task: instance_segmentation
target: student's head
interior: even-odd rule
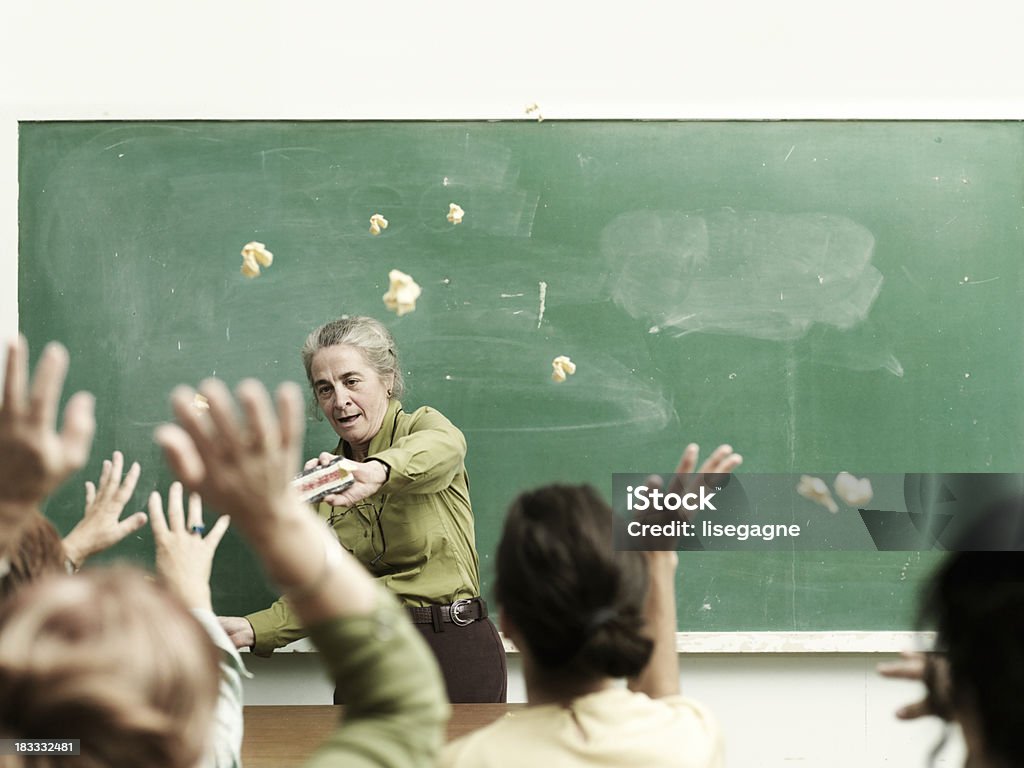
[[[1024,521],[1024,499],[1001,504],[984,516],[960,545],[969,549],[952,553],[933,576],[926,590],[922,610],[923,620],[937,630],[937,647],[947,655],[951,680],[952,708],[963,729],[974,766],[1024,766],[1024,709],[1019,700],[1024,687],[1024,551],[990,551],[998,541],[1002,547],[1024,547],[1020,529]]]
[[[84,768],[147,766],[158,768],[192,768],[198,764],[208,744],[219,681],[217,653],[202,627],[180,604],[141,571],[124,567],[92,570],[75,576],[50,576],[22,588],[0,606],[0,738],[80,738],[81,756],[70,761]],[[54,766],[50,757],[0,757],[0,766]]]
[[[46,575],[65,572],[65,558],[61,538],[52,523],[41,514],[35,513],[28,518],[15,536],[4,545],[0,545],[0,557],[6,565],[6,573],[0,573],[0,602],[21,586]]]
[[[498,548],[496,593],[506,630],[546,675],[577,682],[636,675],[646,665],[654,645],[644,634],[644,608],[647,586],[646,564],[641,552],[615,552],[612,543],[612,511],[591,486],[554,485],[521,494],[510,506]]]

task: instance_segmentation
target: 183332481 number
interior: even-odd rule
[[[76,739],[0,739],[0,755],[80,755],[80,741]]]

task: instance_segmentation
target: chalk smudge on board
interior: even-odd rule
[[[539,306],[537,328],[540,329],[543,319],[545,311],[547,284],[545,281],[539,281]]]
[[[869,318],[853,330],[844,330],[823,326],[814,326],[800,344],[801,350],[807,353],[807,361],[822,365],[832,365],[856,371],[867,371],[882,370],[902,379],[905,373],[903,364],[890,349],[883,333]]]
[[[969,278],[965,276],[961,282],[960,280],[960,285],[980,285],[988,283],[999,280],[1000,276],[989,278],[982,280],[969,280]]]
[[[288,162],[292,162],[296,159],[290,153],[310,153],[324,155],[329,154],[322,149],[316,147],[302,146],[287,146],[285,147],[277,147],[263,150],[259,150],[261,169],[261,173],[266,174],[266,167],[268,156],[272,158],[280,158]]]
[[[433,183],[426,188],[414,180],[400,190],[408,200],[418,200],[416,207],[420,223],[428,230],[450,234],[451,226],[443,214],[438,220],[438,210],[447,211],[450,203],[454,201],[467,211],[467,223],[472,217],[472,230],[477,233],[501,237],[530,238],[540,200],[538,190],[522,183],[520,177],[521,169],[514,151],[501,143],[467,131],[462,147],[451,146],[444,155],[418,158],[432,166],[442,162],[445,172],[440,185]],[[355,186],[377,184],[380,168],[371,163],[363,171],[353,171],[349,181]],[[419,150],[410,148],[415,157]]]
[[[875,239],[865,227],[843,216],[815,213],[793,214],[722,209],[711,211],[630,211],[617,216],[602,230],[601,249],[610,277],[611,298],[633,318],[644,320],[677,337],[698,332],[738,336],[775,341],[797,341],[816,325],[847,332],[864,322],[881,289],[884,276],[871,264]],[[901,376],[903,367],[888,351],[871,365]],[[865,366],[862,358],[854,367]]]
[[[924,286],[917,280],[913,276],[905,265],[901,265],[900,269],[904,274],[907,278],[910,283],[916,288],[923,293],[927,294],[928,293]]]
[[[468,403],[475,401],[488,404],[467,408],[460,416],[459,428],[466,433],[565,433],[629,427],[653,431],[665,428],[678,418],[672,403],[657,381],[630,374],[630,368],[607,349],[587,356],[585,369],[581,368],[570,387],[552,385],[550,378],[550,358],[542,344],[492,334],[476,336],[438,336],[421,340],[408,360],[418,379],[438,381],[452,375],[447,395]],[[457,368],[452,365],[451,349],[460,349],[460,359],[473,362]],[[482,400],[473,394],[487,393]]]

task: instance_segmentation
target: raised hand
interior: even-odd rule
[[[86,392],[78,392],[70,398],[64,410],[63,428],[56,432],[57,411],[69,363],[68,351],[59,343],[49,343],[41,355],[31,382],[28,376],[28,346],[23,336],[8,344],[0,407],[0,505],[0,537],[14,528],[71,474],[85,465],[90,452],[95,429],[93,396]]]
[[[137,512],[122,520],[120,516],[135,490],[140,472],[140,465],[135,461],[122,480],[124,457],[120,451],[114,451],[111,460],[104,460],[98,486],[89,481],[85,482],[86,502],[83,517],[63,540],[66,555],[76,567],[80,567],[88,557],[113,546],[145,525],[147,518],[145,512]]]
[[[879,663],[876,670],[884,677],[922,682],[925,686],[926,694],[924,698],[903,706],[897,710],[896,715],[899,719],[910,720],[926,716],[937,716],[947,720],[952,719],[951,684],[947,659],[940,654],[916,652],[902,652],[900,661]]]
[[[198,491],[209,504],[232,514],[233,519],[259,555],[267,571],[306,624],[332,616],[367,612],[377,603],[376,585],[363,568],[338,543],[332,531],[302,501],[290,483],[299,468],[304,426],[302,391],[291,381],[278,387],[275,410],[263,385],[254,380],[242,381],[235,393],[244,418],[240,417],[228,388],[219,380],[207,380],[200,389],[209,402],[209,415],[197,413],[191,404],[195,393],[189,387],[177,387],[170,398],[179,424],[164,424],[154,434],[173,470],[190,490]]]
[[[192,406],[194,391],[187,387],[176,387],[170,399],[179,424],[161,425],[155,436],[175,473],[189,489],[199,492],[208,504],[233,515],[238,525],[247,531],[271,521],[282,510],[290,511],[296,497],[290,482],[298,470],[304,425],[301,389],[293,383],[285,383],[278,389],[276,414],[265,388],[258,382],[249,379],[238,386],[237,397],[245,418],[240,418],[231,394],[220,380],[207,380],[200,389],[209,402],[209,414],[197,412]]]
[[[719,445],[695,473],[699,456],[699,448],[697,444],[691,443],[686,446],[665,492],[682,495],[689,493],[697,493],[701,487],[709,488],[721,486],[735,469],[742,464],[743,458],[728,444]],[[693,516],[692,512],[681,506],[678,511],[651,512],[640,516],[644,521],[663,522],[677,517],[688,522]],[[662,489],[665,484],[664,479],[657,475],[649,475],[644,482],[651,488]]]
[[[724,444],[717,447],[695,474],[694,472],[699,456],[699,446],[691,442],[684,450],[668,488],[668,492],[677,493],[694,492],[702,486],[708,487],[722,484],[727,475],[736,469],[743,461],[742,456],[734,451],[730,445]]]
[[[169,489],[167,515],[165,519],[161,496],[155,491],[150,495],[149,504],[151,526],[156,544],[156,569],[168,587],[183,600],[188,607],[211,610],[211,599],[209,583],[215,552],[231,520],[222,515],[205,537],[201,501],[197,494],[190,494],[187,517],[183,505],[183,491],[181,483],[174,482]]]

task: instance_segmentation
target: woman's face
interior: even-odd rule
[[[392,382],[381,378],[366,360],[361,350],[346,343],[323,348],[314,354],[311,365],[313,387],[320,408],[337,434],[359,454],[364,452],[381,427],[388,405]],[[357,454],[356,459],[366,458]]]

